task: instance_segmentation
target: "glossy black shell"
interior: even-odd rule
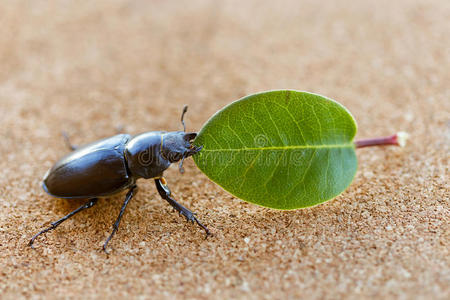
[[[127,144],[130,140],[131,136],[127,134],[121,134],[100,140],[77,149],[61,159],[48,171],[43,180],[43,188],[49,194],[56,197],[65,198],[88,198],[111,195],[120,191],[134,184],[135,179],[130,175],[125,158],[124,153]]]
[[[170,162],[166,159],[164,157],[161,152],[162,148],[162,143],[165,137],[169,137],[175,134],[175,132],[151,131],[134,136],[128,143],[125,150],[125,155],[129,169],[135,178],[143,178],[147,179],[161,176],[164,170],[165,170],[170,166]]]

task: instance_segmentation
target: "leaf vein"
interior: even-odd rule
[[[257,159],[258,159],[262,152],[260,152],[260,154],[259,152],[251,162],[242,175],[243,180],[241,182],[239,189],[241,189],[243,184],[244,184],[246,176],[246,175],[248,172],[254,165]]]
[[[269,110],[267,106],[267,103],[265,102],[263,103],[266,110],[270,119],[274,125],[275,129],[277,130],[280,141],[283,142],[282,139],[282,135],[277,125],[274,121]]]
[[[256,147],[250,147],[238,149],[233,148],[223,149],[203,149],[202,152],[230,152],[253,151],[276,150],[284,150],[307,149],[329,149],[338,148],[336,149],[343,148],[351,148],[355,146],[351,143],[347,143],[349,144],[338,144],[316,145],[304,145],[282,146],[278,146]]]
[[[285,152],[284,151],[278,160],[271,175],[270,175],[268,180],[264,183],[264,186],[267,192],[269,192],[267,185],[273,178],[278,168],[280,163],[283,159],[284,155]]]
[[[281,105],[275,102],[276,104],[277,105],[284,109],[285,109],[288,114],[292,119],[296,125],[304,142],[305,145],[308,145],[304,136],[303,131],[299,124],[295,118],[292,114],[288,109],[288,108]]]
[[[315,157],[317,151],[315,150],[312,155],[307,168],[306,168],[301,180],[290,190],[288,192],[286,195],[286,197],[290,195],[298,186],[299,185],[303,183],[304,185],[304,180],[306,176],[306,175],[310,170],[312,163]]]

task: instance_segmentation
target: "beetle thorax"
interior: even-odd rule
[[[166,133],[164,132],[155,131],[153,132],[149,132],[138,135],[132,138],[128,143],[125,150],[125,157],[127,161],[128,168],[132,176],[139,178],[153,178],[161,176],[163,171],[167,169],[170,165],[170,162],[161,155],[162,136]]]

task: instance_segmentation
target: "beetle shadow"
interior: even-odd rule
[[[101,211],[110,210],[117,210],[121,209],[116,207],[119,199],[115,196],[113,197],[103,198],[99,198],[96,204],[91,207],[81,210],[62,223],[55,231],[72,230],[76,230],[77,227],[84,227],[88,225],[91,229],[93,233],[105,229],[108,224],[110,228],[113,223],[109,224],[109,214],[104,213]],[[53,215],[53,219],[45,221],[48,222],[54,222],[74,212],[81,207],[89,202],[89,199],[68,199],[58,198],[50,209]],[[71,220],[70,222],[66,221]]]

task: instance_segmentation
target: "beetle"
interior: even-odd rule
[[[203,148],[194,146],[192,142],[198,134],[193,132],[187,133],[184,121],[184,116],[187,111],[187,106],[184,106],[181,117],[181,121],[184,130],[171,132],[161,131],[152,131],[133,136],[126,134],[118,134],[111,137],[99,140],[81,147],[76,147],[71,144],[67,135],[63,133],[66,143],[73,151],[56,162],[53,167],[48,170],[43,179],[42,186],[45,192],[54,197],[70,199],[89,199],[86,203],[55,222],[51,222],[51,226],[35,234],[29,242],[29,246],[33,248],[33,243],[38,236],[56,228],[62,223],[76,214],[95,205],[100,197],[105,197],[113,195],[124,190],[128,190],[118,217],[113,225],[113,230],[103,245],[103,249],[107,254],[107,245],[118,229],[122,217],[129,202],[136,194],[138,190],[136,181],[141,178],[154,180],[158,193],[165,200],[188,221],[195,222],[209,235],[211,231],[198,220],[193,212],[179,203],[171,197],[171,192],[163,175],[164,171],[173,163],[179,162],[179,172],[184,173],[183,160],[199,152]]]

